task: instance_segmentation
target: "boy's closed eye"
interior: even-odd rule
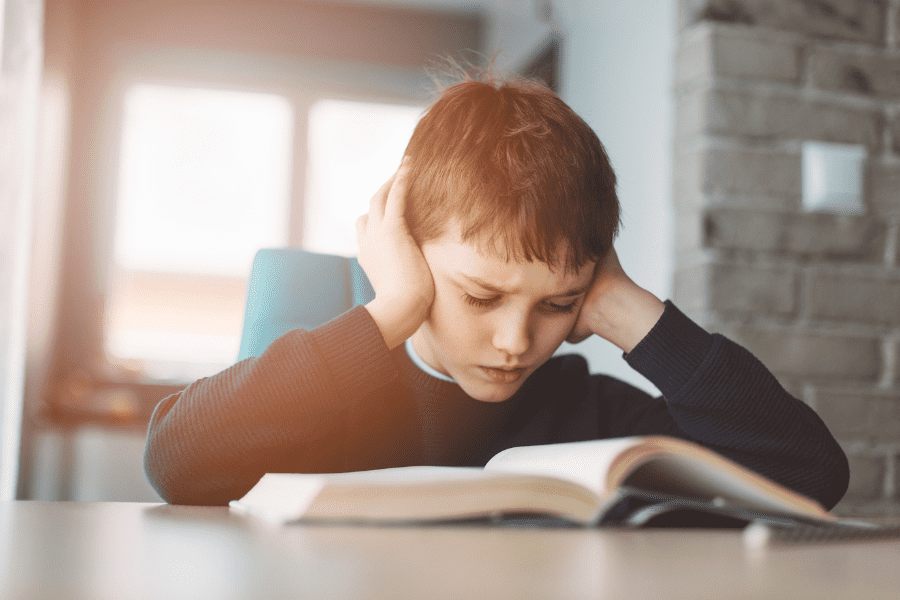
[[[580,296],[567,303],[552,302],[547,299],[539,304],[539,311],[549,314],[569,314],[574,313],[581,298]],[[464,292],[463,299],[469,304],[478,308],[488,309],[498,305],[503,296],[498,295],[487,298],[480,297]]]

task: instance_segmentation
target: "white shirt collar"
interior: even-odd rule
[[[453,379],[441,373],[426,363],[421,358],[415,349],[412,342],[412,338],[408,338],[405,343],[405,346],[407,353],[414,364],[427,374],[447,382],[456,383]]]

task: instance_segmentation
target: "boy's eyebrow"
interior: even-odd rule
[[[503,294],[508,291],[482,279],[458,271],[456,274],[469,281],[490,292]],[[549,295],[552,297],[574,297],[585,293],[590,285],[586,285],[571,289],[561,293]]]

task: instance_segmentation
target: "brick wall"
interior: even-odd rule
[[[701,323],[745,345],[776,373],[787,389],[816,409],[846,450],[851,462],[851,487],[837,510],[852,514],[900,513],[900,166],[900,0],[680,0],[680,30],[675,72],[676,126],[674,181],[676,259],[673,298]],[[801,206],[801,143],[807,140],[861,144],[867,147],[865,213],[855,216],[804,212]]]

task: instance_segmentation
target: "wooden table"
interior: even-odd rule
[[[55,598],[76,599],[208,599],[250,598],[255,600],[353,598],[394,599],[660,598],[861,599],[900,598],[900,541],[785,547],[747,545],[739,531],[713,531],[503,528],[479,526],[390,527],[305,526],[271,527],[223,508],[203,508],[134,503],[53,503],[20,501],[0,503],[0,598],[7,600]]]

